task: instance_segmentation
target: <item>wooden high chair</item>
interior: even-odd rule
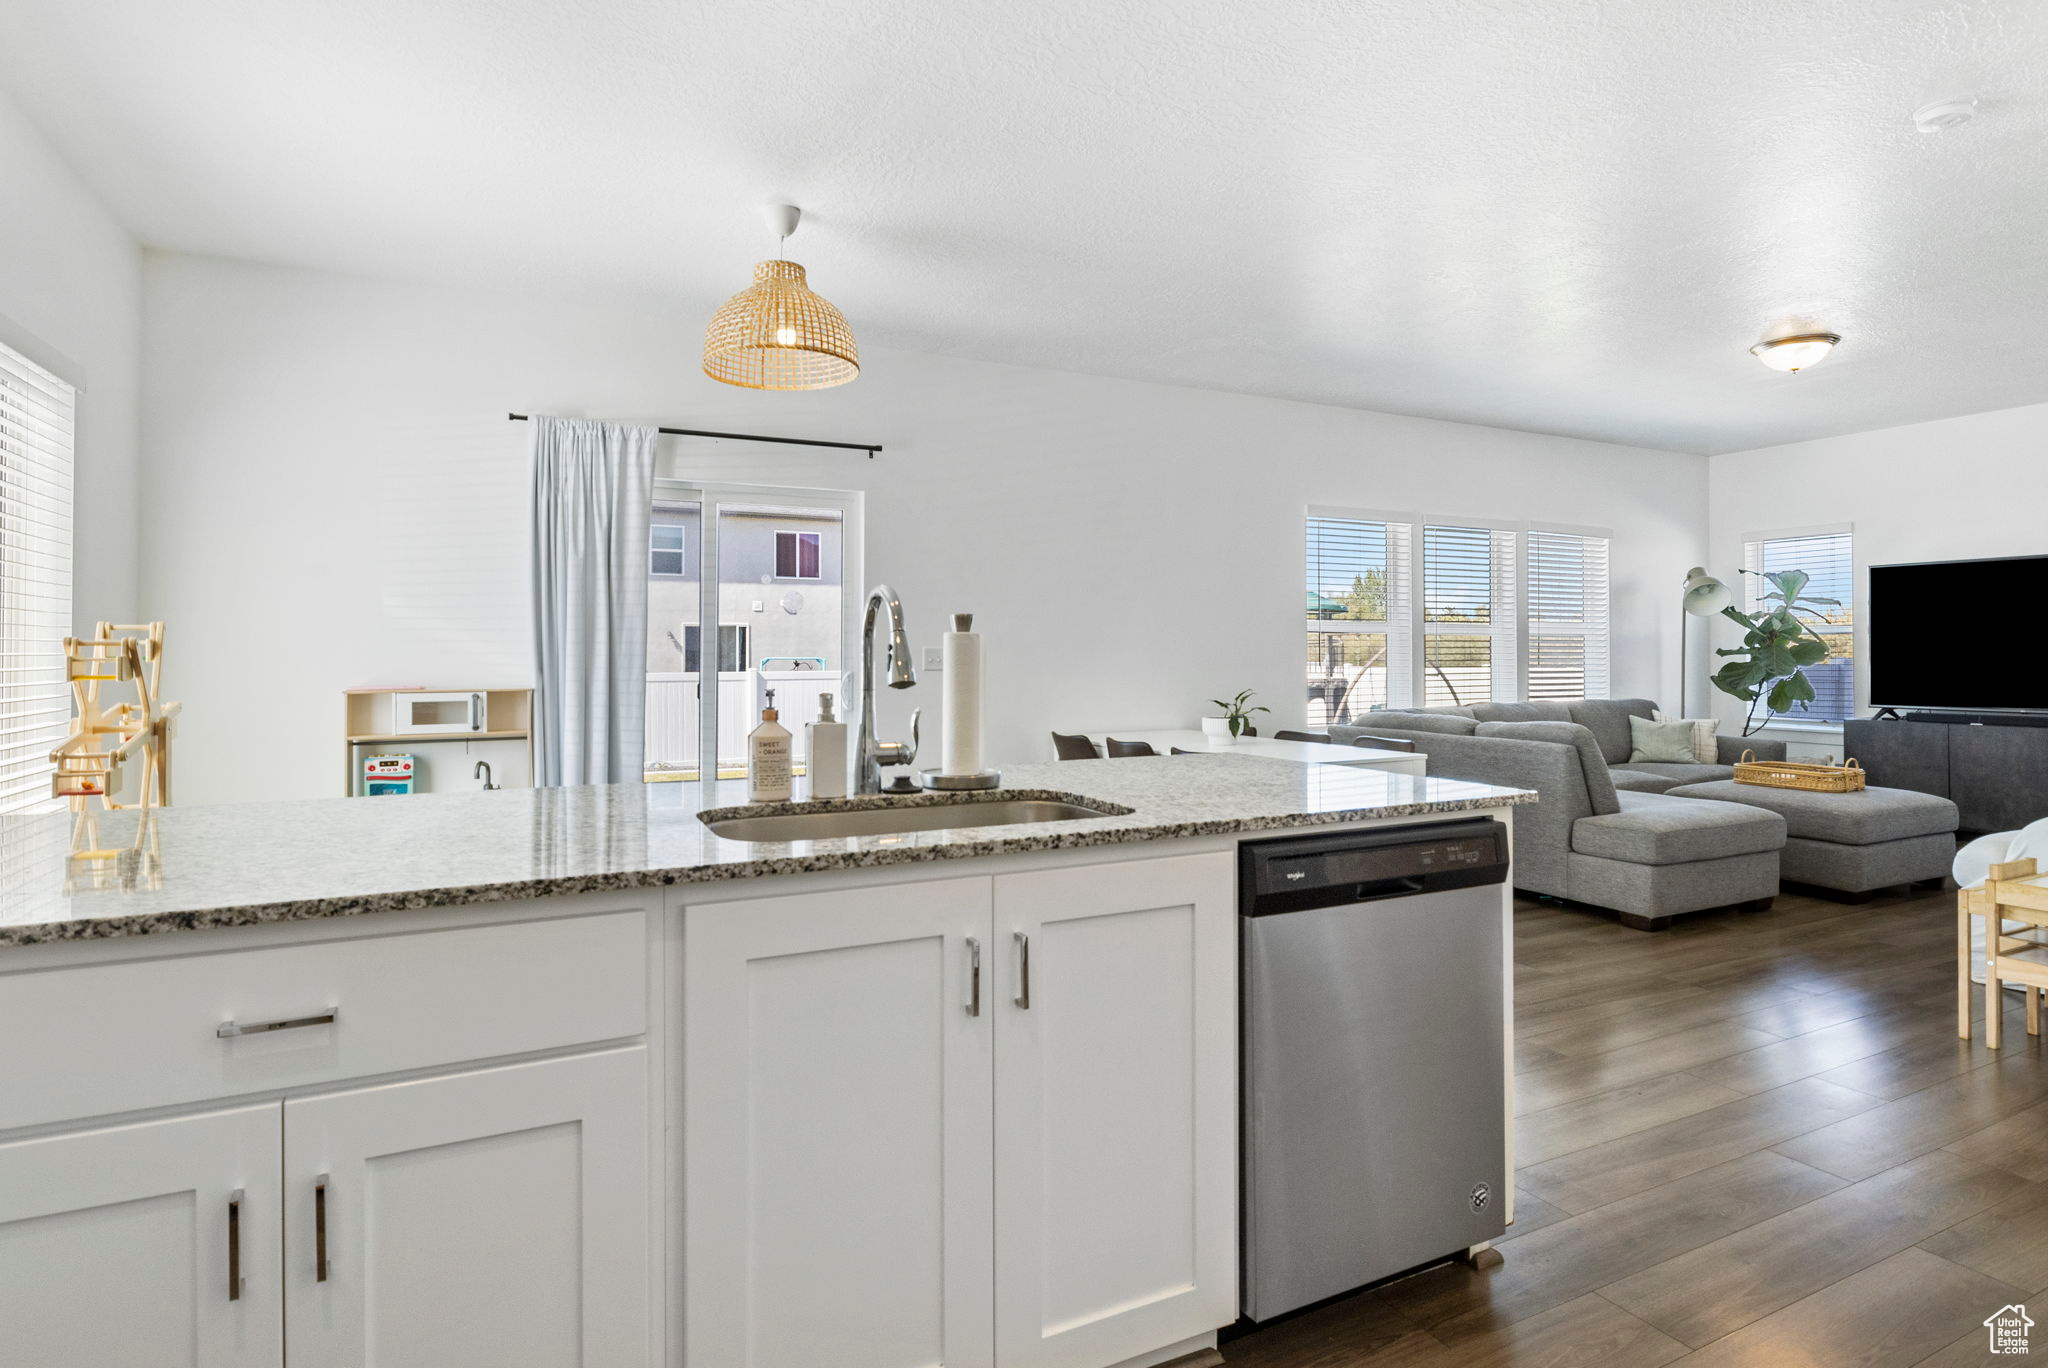
[[[1986,1045],[1994,1050],[2000,1047],[2003,981],[2017,982],[2025,986],[2027,1034],[2040,1035],[2041,993],[2048,988],[2048,882],[2038,873],[2036,861],[2030,858],[1993,865],[1973,909],[1967,890],[1959,905],[1959,953],[1962,959],[1960,978],[1965,991],[1969,980],[1969,921],[1972,914],[1985,917],[1986,977],[1985,985]],[[1969,1037],[1967,1001],[1960,1005],[1962,1036]],[[2008,934],[2002,929],[2006,920],[2027,923],[2024,930]]]

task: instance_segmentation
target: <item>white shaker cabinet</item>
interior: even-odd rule
[[[286,1333],[292,1368],[570,1368],[643,1368],[650,1362],[647,1064],[644,1046],[587,1054],[285,1101],[284,1214]]]
[[[1000,969],[996,1059],[996,1351],[1002,1368],[1098,1368],[1229,1324],[1237,1314],[1237,1009],[1233,855],[1218,853],[1004,875],[994,879],[994,937]]]
[[[90,1365],[94,1368],[273,1368],[283,1362],[279,1276],[279,1109],[272,1103],[0,1144],[0,1364]]]
[[[1017,874],[691,904],[684,909],[685,1362],[739,1368],[1105,1367],[1210,1332],[1236,1317],[1234,857],[1220,853]]]
[[[985,1368],[991,1361],[991,996],[988,977],[989,880],[975,878],[687,906],[684,912],[684,1363],[724,1368]],[[978,1004],[974,979],[978,951],[982,978]]]

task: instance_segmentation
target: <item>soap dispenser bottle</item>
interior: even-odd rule
[[[774,706],[775,690],[766,691],[767,706],[762,711],[760,724],[748,734],[748,764],[749,802],[756,803],[788,801],[792,795],[791,732],[779,723],[777,711]]]
[[[834,696],[830,693],[820,694],[818,718],[807,726],[807,765],[809,780],[809,797],[813,799],[842,798],[847,797],[849,778],[849,759],[846,724],[834,717]]]

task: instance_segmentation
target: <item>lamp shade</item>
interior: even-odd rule
[[[1718,613],[1732,604],[1734,596],[1728,585],[1707,573],[1704,567],[1694,567],[1688,573],[1683,586],[1683,606],[1686,613],[1699,616],[1708,616]]]
[[[802,265],[779,259],[756,264],[753,284],[721,304],[707,328],[703,361],[704,374],[715,380],[738,386],[768,390],[808,390],[832,387],[852,381],[860,371],[855,340],[841,311],[808,287]]]

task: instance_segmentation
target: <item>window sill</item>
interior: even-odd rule
[[[1758,732],[1780,731],[1812,735],[1841,736],[1843,730],[1842,723],[1802,722],[1771,721],[1758,728]]]

